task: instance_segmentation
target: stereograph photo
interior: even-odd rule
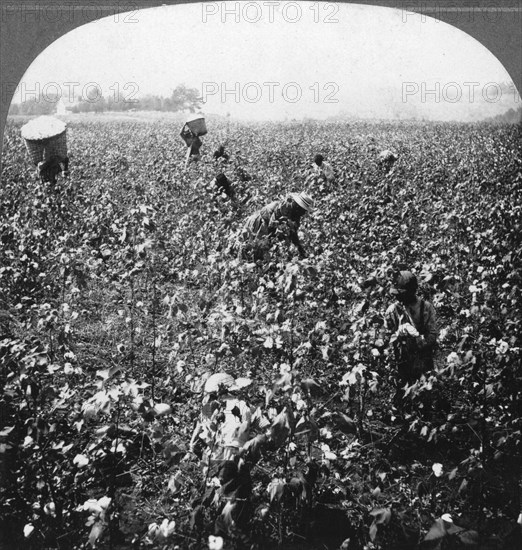
[[[521,295],[522,153],[522,5],[520,0],[501,2],[283,1],[23,1],[0,4],[1,181],[0,186],[0,549],[25,550],[515,550],[522,547]]]

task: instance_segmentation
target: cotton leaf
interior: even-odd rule
[[[107,380],[111,378],[121,370],[121,366],[117,365],[116,365],[108,369],[100,370],[99,369],[96,373],[97,376],[105,380]]]
[[[168,490],[175,494],[179,492],[183,485],[181,481],[181,471],[178,471],[178,472],[170,477],[168,484]]]
[[[391,510],[387,508],[383,509],[375,509],[370,512],[370,515],[374,518],[369,531],[370,537],[373,542],[378,534],[378,525],[386,525],[391,521],[392,514]]]
[[[242,448],[242,453],[248,455],[254,459],[259,459],[263,448],[267,442],[267,436],[263,434],[260,434],[245,443]]]
[[[270,426],[270,422],[263,413],[260,407],[258,407],[252,416],[252,425],[257,427],[263,430],[268,427]]]
[[[373,522],[370,526],[369,531],[370,538],[372,542],[374,541],[377,535],[378,527],[376,526],[378,525]]]
[[[99,521],[98,521],[93,524],[93,525],[90,532],[88,540],[91,547],[95,547],[96,544],[98,540],[101,536],[103,532],[104,528],[103,524]]]
[[[241,389],[247,387],[252,384],[252,380],[250,378],[244,377],[240,377],[236,379],[234,384],[234,388]]]
[[[468,481],[465,479],[463,479],[459,487],[458,492],[459,493],[465,491],[468,485]]]
[[[235,381],[233,377],[229,374],[220,372],[221,373],[216,373],[210,376],[205,383],[204,390],[205,393],[209,393],[216,392],[222,387],[231,387]]]
[[[268,491],[270,496],[270,500],[272,503],[275,499],[276,502],[280,500],[283,495],[286,483],[284,480],[278,479],[273,479],[270,483],[268,487]]]
[[[301,388],[306,391],[318,390],[321,386],[314,380],[310,378],[302,380],[301,384]]]
[[[234,511],[236,505],[230,501],[228,501],[225,505],[222,511],[222,517],[224,522],[228,527],[232,527],[234,524],[234,520],[232,516],[233,511]]]
[[[471,547],[478,546],[479,542],[479,533],[473,530],[465,530],[458,533],[458,537],[464,546]]]
[[[453,534],[458,532],[462,529],[458,527],[451,521],[451,522],[444,521],[444,518],[439,518],[432,526],[425,537],[423,541],[432,541],[437,540],[444,537],[448,534]],[[448,513],[444,515],[451,518]]]
[[[0,437],[4,437],[8,435],[9,435],[10,432],[14,430],[14,426],[10,427],[7,427],[0,431]]]
[[[370,512],[370,514],[375,519],[373,520],[376,525],[386,525],[390,522],[392,515],[391,509],[385,508],[383,509],[375,509]]]
[[[290,433],[291,430],[289,421],[288,414],[285,409],[277,415],[272,424],[270,431],[270,438],[274,443],[276,447],[280,447],[283,444]]]
[[[355,421],[347,415],[339,411],[336,416],[337,423],[337,427],[342,431],[347,434],[352,434],[357,432],[357,426]]]

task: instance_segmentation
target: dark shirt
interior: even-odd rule
[[[198,136],[195,136],[195,137],[190,146],[190,156],[196,156],[200,154],[200,149],[202,145],[202,142]]]
[[[213,155],[214,160],[217,160],[222,159],[220,160],[228,161],[230,157],[229,156],[226,152],[217,150],[217,151],[214,152]]]
[[[274,235],[281,224],[285,225],[289,232],[289,237],[291,241],[298,249],[301,254],[304,254],[304,250],[301,244],[297,233],[300,225],[300,216],[295,214],[293,206],[293,201],[285,199],[278,201],[274,201],[249,217],[245,224],[244,232],[247,236],[257,238]]]
[[[414,303],[406,305],[395,303],[388,308],[385,315],[388,329],[394,333],[398,330],[400,325],[408,323],[413,325],[419,333],[419,337],[405,336],[392,337],[391,341],[401,376],[407,381],[413,380],[425,372],[433,368],[433,356],[439,332],[434,306],[429,302],[418,297]]]

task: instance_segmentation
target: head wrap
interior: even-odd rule
[[[401,294],[407,292],[416,292],[418,285],[417,277],[413,273],[409,271],[400,271],[391,290],[391,294]]]

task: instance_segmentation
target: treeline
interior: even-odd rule
[[[128,90],[124,93],[120,92],[112,94],[107,97],[100,95],[96,97],[78,97],[75,102],[65,105],[66,112],[77,113],[93,112],[142,110],[151,111],[168,111],[173,112],[184,111],[195,112],[203,103],[198,90],[184,85],[178,85],[169,97],[149,94],[139,97],[134,97],[133,90]],[[30,100],[11,104],[8,114],[35,116],[56,114],[61,104],[61,99],[59,95],[45,96],[32,97]]]
[[[491,121],[500,123],[504,122],[516,124],[522,122],[522,106],[517,109],[510,108],[507,112],[496,116],[489,119],[487,119]]]

